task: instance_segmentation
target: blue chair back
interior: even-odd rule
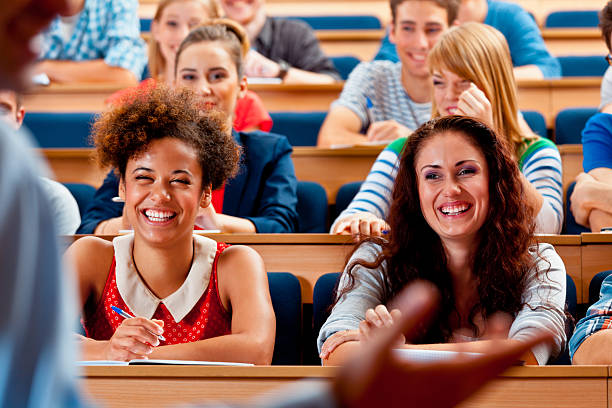
[[[581,144],[581,133],[590,117],[597,113],[597,108],[569,108],[560,111],[555,118],[555,140],[556,144]]]
[[[359,191],[363,182],[359,181],[360,182],[353,182],[342,185],[339,189],[336,195],[335,206],[335,214],[334,219],[338,217],[343,210],[347,208],[355,196]]]
[[[573,280],[570,275],[566,274],[566,300],[567,310],[573,317],[577,317],[577,293],[576,286]]]
[[[62,183],[68,189],[75,199],[77,203],[81,218],[85,213],[85,212],[93,200],[96,190],[96,188],[90,185],[82,183]]]
[[[379,18],[373,15],[325,15],[321,16],[286,16],[285,18],[293,20],[299,20],[308,24],[314,30],[349,30],[382,29],[382,24]]]
[[[565,10],[563,11],[559,11],[551,12],[546,18],[544,24],[544,28],[595,28],[599,26],[598,10]]]
[[[297,192],[297,211],[299,219],[299,233],[323,233],[327,232],[327,220],[328,204],[326,191],[319,183],[307,181],[298,181]]]
[[[587,232],[592,232],[587,228],[577,223],[570,208],[571,206],[571,201],[570,199],[573,192],[575,186],[575,182],[572,182],[568,187],[566,194],[565,203],[565,207],[564,234],[577,235]]]
[[[286,136],[292,146],[316,146],[319,131],[326,116],[327,112],[321,111],[315,111],[313,112],[271,112],[270,115],[273,121],[273,125],[271,132]]]
[[[361,61],[357,57],[350,55],[345,56],[334,56],[330,57],[330,59],[343,80],[346,80],[352,71]]]
[[[318,278],[313,290],[313,332],[316,338],[322,326],[329,316],[329,307],[333,301],[334,290],[340,276],[340,273],[326,273]]]
[[[90,129],[95,117],[94,113],[53,113],[32,112],[25,114],[24,124],[32,133],[38,145],[43,148],[68,148],[91,147],[89,140]]]
[[[548,135],[545,118],[540,112],[536,111],[522,111],[522,114],[529,127],[537,134],[542,137],[548,138]]]
[[[141,33],[150,32],[153,19],[151,18],[140,18],[140,31]]]
[[[301,364],[301,316],[302,311],[301,296],[301,289],[299,281],[293,274],[285,272],[273,272],[267,274],[272,303],[276,318],[276,335],[274,351],[272,362],[273,365],[297,365]]]
[[[600,272],[594,276],[589,284],[589,305],[593,304],[599,300],[601,286],[604,280],[611,274],[612,274],[612,270],[608,270],[606,271]]]
[[[589,56],[561,56],[557,57],[558,61],[560,62],[562,75],[564,77],[589,76],[603,76],[609,65],[604,56],[598,55],[593,55]]]

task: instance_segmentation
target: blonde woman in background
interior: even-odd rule
[[[514,157],[518,162],[522,180],[525,187],[525,201],[537,214],[536,233],[560,233],[563,219],[562,188],[562,170],[559,152],[554,143],[533,133],[524,120],[519,110],[517,96],[517,89],[508,47],[505,38],[498,30],[480,23],[467,23],[450,30],[442,36],[430,52],[428,62],[433,82],[432,115],[437,117],[455,114],[475,117],[486,123],[504,136],[512,144]],[[341,213],[332,226],[331,233],[346,234],[379,235],[388,228],[386,220],[399,159],[407,138],[400,138],[388,146],[379,156],[366,180],[348,208]]]

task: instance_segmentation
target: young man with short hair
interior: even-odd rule
[[[356,144],[368,142],[391,141],[403,136],[407,136],[431,117],[431,95],[432,85],[426,61],[428,53],[440,36],[450,25],[456,17],[458,6],[458,0],[390,0],[392,18],[390,29],[390,40],[397,46],[399,62],[382,61],[362,62],[353,70],[345,84],[339,99],[332,103],[331,108],[319,133],[318,146],[325,147],[340,144]]]

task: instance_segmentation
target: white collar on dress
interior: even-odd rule
[[[193,308],[203,295],[209,284],[212,268],[218,244],[214,240],[198,235],[193,235],[194,245],[194,259],[190,270],[183,284],[175,292],[163,299],[159,299],[150,291],[142,280],[134,265],[132,253],[134,234],[116,237],[113,241],[115,256],[116,268],[115,268],[117,288],[126,305],[138,316],[151,319],[160,302],[164,304],[178,324]]]

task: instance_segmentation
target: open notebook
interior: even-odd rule
[[[112,366],[143,365],[186,365],[209,366],[252,366],[255,364],[246,363],[226,362],[204,361],[180,360],[135,359],[128,362],[124,361],[104,360],[81,361],[77,361],[77,365],[82,366]]]

